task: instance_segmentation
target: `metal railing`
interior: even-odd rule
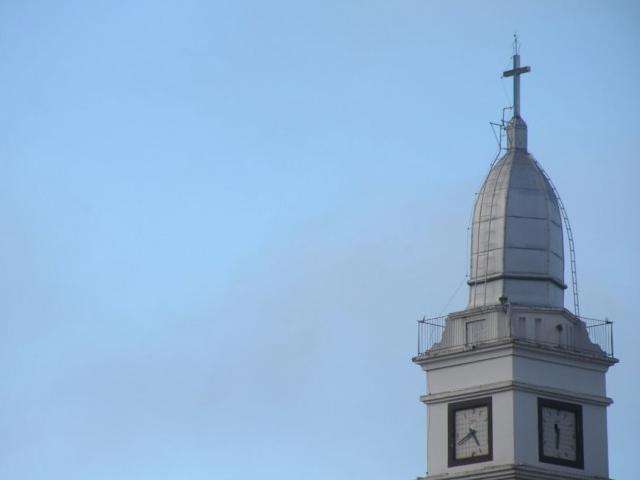
[[[612,321],[606,318],[604,320],[585,317],[578,317],[586,324],[586,328],[590,339],[593,343],[597,344],[608,357],[614,357],[613,325]]]
[[[447,322],[447,316],[418,319],[418,356],[432,351],[439,351],[473,345],[477,346],[488,343],[495,342],[511,338],[530,343],[536,343],[550,347],[559,347],[574,351],[583,351],[576,346],[576,329],[571,329],[563,335],[562,342],[555,343],[540,341],[519,333],[517,327],[512,325],[509,317],[501,317],[496,315],[488,318],[487,326],[483,326],[483,330],[474,331],[468,327],[475,322],[458,322],[456,327],[452,327],[445,333],[445,329]],[[600,348],[602,355],[612,359],[614,355],[613,330],[613,322],[607,318],[603,320],[586,317],[579,317],[585,325],[589,340]],[[470,343],[469,334],[473,334],[473,339]],[[597,349],[591,349],[590,353],[597,352]]]
[[[440,342],[445,328],[447,316],[439,316],[441,317],[425,318],[418,320],[418,354],[424,353],[432,348],[435,344]]]

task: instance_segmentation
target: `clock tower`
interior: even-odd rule
[[[419,321],[419,352],[412,360],[427,373],[427,393],[420,398],[427,407],[427,480],[481,479],[502,480],[600,480],[609,478],[607,443],[607,408],[613,401],[606,396],[605,377],[608,368],[617,362],[613,355],[612,323],[579,316],[571,231],[561,200],[549,178],[528,150],[526,124],[520,113],[520,75],[530,72],[530,67],[521,66],[516,39],[512,68],[502,75],[513,78],[514,101],[512,118],[505,126],[508,145],[503,154],[492,166],[476,198],[472,223],[468,307],[447,316]],[[563,222],[568,235],[574,298],[574,312],[564,307],[564,251]]]

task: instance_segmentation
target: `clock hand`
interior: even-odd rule
[[[556,449],[559,449],[560,431],[557,423],[555,423],[554,426],[556,445]]]
[[[458,441],[458,445],[462,445],[466,440],[472,437],[473,437],[478,446],[480,446],[476,433],[476,429],[470,428],[468,434],[466,435]]]
[[[462,438],[457,442],[458,445],[462,445],[466,440],[472,436],[471,432],[470,432]]]
[[[480,443],[477,437],[476,432],[474,429],[470,429],[470,430],[469,434],[473,437],[477,445],[480,446]]]

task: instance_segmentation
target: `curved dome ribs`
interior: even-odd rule
[[[564,298],[564,262],[562,220],[555,190],[535,160],[526,150],[526,125],[520,117],[511,122],[512,134],[509,150],[494,164],[486,178],[476,200],[471,231],[471,256],[469,282],[470,287],[469,302],[470,307],[498,304],[504,296],[512,303],[563,308]]]

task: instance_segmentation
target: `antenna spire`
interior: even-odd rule
[[[513,117],[520,117],[520,75],[530,72],[531,68],[528,66],[520,67],[520,56],[519,52],[520,46],[517,34],[514,34],[513,55],[513,69],[503,72],[503,78],[509,77],[513,77],[514,81],[513,86]]]

